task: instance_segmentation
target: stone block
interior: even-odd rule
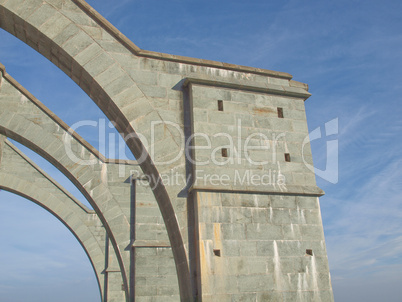
[[[166,88],[158,86],[142,84],[138,84],[139,89],[148,97],[165,98],[167,93]]]
[[[269,291],[274,289],[273,285],[274,283],[273,276],[270,274],[268,274],[263,276],[257,275],[242,275],[238,276],[238,286],[239,292],[245,293],[248,292],[254,292]]]
[[[263,291],[258,293],[257,294],[257,301],[262,301],[279,302],[283,302],[283,297],[281,292],[273,291]]]
[[[129,77],[125,74],[123,70],[119,64],[116,63],[109,66],[103,71],[94,78],[99,85],[104,87],[107,88],[107,85],[118,79],[122,76],[126,77],[128,83],[124,83],[129,86],[124,86],[119,88],[123,89],[123,90],[133,85]],[[119,81],[118,84],[122,84],[125,82]],[[116,90],[115,94],[119,92],[117,91]]]
[[[81,11],[75,4],[71,3],[71,5],[68,10],[66,6],[68,2],[67,2],[63,8],[62,13],[76,24],[80,26],[95,26],[96,22],[86,14]]]
[[[35,27],[39,27],[49,19],[56,13],[56,11],[52,6],[47,4],[44,4],[32,12],[27,19],[28,22]]]
[[[246,235],[248,240],[279,240],[283,238],[281,226],[277,225],[255,224],[248,224],[246,227]]]
[[[240,294],[232,295],[232,302],[253,302],[257,301],[256,298],[256,293],[249,293],[245,294]]]
[[[101,53],[101,54],[95,57],[83,66],[86,70],[91,76],[95,77],[103,72],[111,66],[113,65],[114,61],[110,56],[104,53]]]

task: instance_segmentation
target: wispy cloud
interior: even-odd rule
[[[376,272],[379,267],[387,265],[395,261],[402,262],[402,238],[400,230],[402,229],[402,206],[400,196],[402,189],[402,171],[402,159],[397,162],[390,164],[374,174],[367,177],[366,181],[359,189],[354,191],[347,199],[337,199],[329,198],[324,202],[330,202],[330,207],[336,209],[336,217],[331,217],[326,225],[328,250],[331,266],[334,274],[338,273],[342,276],[355,275],[359,272]]]

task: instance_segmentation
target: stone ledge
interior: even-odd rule
[[[121,273],[120,269],[118,268],[111,267],[113,268],[108,268],[104,270],[104,272],[111,273]]]
[[[170,242],[166,241],[150,240],[135,240],[132,245],[132,248],[155,248],[162,247],[169,248],[171,247]]]
[[[247,187],[243,189],[238,188],[234,186],[199,186],[193,185],[189,190],[189,192],[195,191],[228,193],[247,194],[277,195],[289,195],[306,196],[319,197],[324,195],[325,193],[323,190],[316,186],[298,186],[290,185],[286,186],[286,191],[276,190],[269,190],[265,187]]]
[[[305,100],[312,95],[304,89],[300,87],[288,86],[290,87],[271,84],[262,84],[256,83],[253,85],[249,85],[231,82],[210,80],[209,79],[193,78],[186,78],[183,84],[184,88],[191,84],[210,86],[225,88],[247,91],[286,96],[302,98]]]

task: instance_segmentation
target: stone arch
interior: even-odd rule
[[[70,136],[67,130],[68,126],[64,123],[5,72],[3,67],[3,76],[0,90],[2,109],[0,116],[0,133],[22,144],[36,152],[50,162],[73,182],[91,204],[106,230],[114,248],[122,276],[123,283],[127,284],[126,268],[129,264],[128,256],[124,256],[124,251],[129,243],[129,239],[124,240],[124,235],[129,231],[129,224],[125,215],[107,186],[102,179],[104,172],[111,163],[80,137],[74,133]],[[71,159],[64,148],[63,141],[66,137],[71,139],[71,149],[72,155],[85,161],[92,161],[93,165],[82,164]],[[128,294],[126,289],[126,298]]]
[[[155,121],[163,121],[144,92],[138,86],[132,75],[120,67],[124,64],[135,67],[138,62],[136,57],[118,40],[104,29],[105,25],[100,23],[81,9],[82,5],[88,7],[85,2],[68,0],[60,1],[50,0],[44,1],[29,0],[25,1],[3,1],[0,7],[0,26],[35,49],[54,63],[76,82],[94,101],[110,120],[114,122],[118,131],[128,138],[127,145],[136,158],[141,159],[139,163],[144,173],[150,177],[152,188],[164,220],[172,248],[177,270],[181,299],[186,302],[192,299],[188,261],[180,229],[171,200],[171,195],[160,180],[160,173],[139,137],[135,134],[134,127],[144,123],[143,115]],[[181,147],[169,132],[164,140],[177,149]]]
[[[42,207],[54,216],[67,227],[81,245],[87,256],[91,264],[94,271],[100,292],[100,296],[103,297],[104,289],[104,274],[103,276],[105,255],[105,236],[98,238],[97,234],[103,227],[94,211],[88,209],[65,190],[56,182],[19,151],[16,147],[6,140],[2,145],[1,152],[2,161],[0,164],[0,189],[16,194],[29,200]]]

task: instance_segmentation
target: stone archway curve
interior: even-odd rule
[[[101,241],[96,238],[95,234],[97,230],[96,221],[98,219],[94,211],[89,210],[66,191],[43,171],[25,156],[14,146],[10,142],[5,141],[2,148],[3,158],[4,159],[0,165],[0,189],[13,193],[33,202],[49,212],[68,228],[80,244],[88,258],[94,271],[98,285],[101,297],[103,298],[104,287],[103,276],[105,254],[104,251],[105,241]]]
[[[3,75],[0,89],[0,101],[2,109],[0,113],[0,133],[24,145],[42,156],[60,170],[65,176],[71,180],[91,204],[106,230],[111,241],[118,261],[124,284],[127,284],[126,266],[128,266],[128,259],[122,254],[128,243],[123,240],[116,240],[117,235],[121,238],[129,229],[128,221],[108,187],[102,180],[102,167],[107,168],[107,160],[75,133],[69,135],[67,129],[69,128],[48,109],[5,72],[4,67],[0,66]],[[67,154],[63,141],[67,136],[71,141],[71,151],[76,158],[95,159],[94,164],[90,165],[75,161]],[[127,299],[129,292],[125,290]]]
[[[99,24],[81,9],[75,2],[83,3],[83,1],[59,0],[36,0],[14,1],[7,0],[0,3],[0,26],[7,31],[29,45],[50,60],[76,82],[92,99],[110,120],[114,122],[117,130],[126,137],[130,137],[127,144],[134,156],[143,159],[139,164],[144,173],[150,177],[151,185],[165,223],[167,231],[171,244],[179,281],[180,294],[182,301],[190,301],[192,297],[188,261],[177,219],[168,193],[160,178],[158,170],[140,139],[135,134],[132,124],[141,117],[145,107],[148,112],[155,111],[152,104],[130,76],[121,68],[121,64],[137,64],[135,56],[129,50],[113,37]],[[141,105],[141,110],[123,110],[126,103]],[[131,92],[124,98],[119,97],[123,90]],[[154,118],[163,121],[159,115],[155,114]],[[174,141],[173,137],[169,138]]]

